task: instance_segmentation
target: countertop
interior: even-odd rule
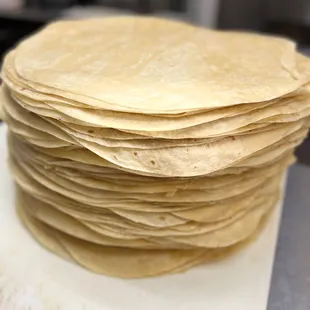
[[[268,305],[268,310],[310,310],[310,166],[295,164],[290,170],[287,185],[286,195],[282,217],[276,254],[274,265]]]

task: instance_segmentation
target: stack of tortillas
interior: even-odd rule
[[[47,248],[96,272],[125,278],[151,276],[182,271],[200,263],[224,257],[254,238],[269,217],[279,197],[281,180],[286,168],[294,161],[293,150],[305,138],[309,126],[310,104],[310,92],[307,84],[310,79],[310,61],[296,52],[294,44],[285,39],[242,33],[211,31],[182,23],[153,18],[131,17],[118,17],[99,20],[55,22],[21,43],[5,57],[2,73],[4,84],[1,91],[4,116],[9,128],[10,167],[17,185],[17,203],[20,216],[33,235]]]

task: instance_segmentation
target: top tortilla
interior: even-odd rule
[[[54,94],[89,105],[109,110],[146,113],[165,113],[169,114],[229,106],[244,103],[268,101],[294,91],[309,80],[309,60],[296,53],[294,43],[285,39],[254,34],[214,31],[196,27],[184,23],[148,17],[116,17],[112,18],[77,21],[62,21],[51,24],[35,35],[24,41],[17,47],[14,60],[15,69],[20,78],[28,85],[40,91]]]

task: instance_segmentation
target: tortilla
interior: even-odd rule
[[[223,107],[243,103],[268,101],[296,90],[309,79],[305,70],[300,72],[295,56],[295,44],[285,39],[242,33],[212,31],[177,22],[162,19],[137,17],[119,17],[84,21],[56,22],[19,44],[14,55],[14,65],[19,76],[29,85],[37,89],[49,90],[51,93],[109,110],[122,110],[126,112],[138,111],[159,113],[184,112],[191,110]],[[65,39],[59,35],[64,32],[68,33]],[[89,45],[96,47],[89,54]],[[152,108],[146,108],[145,101]],[[182,95],[178,90],[182,87]],[[110,36],[117,32],[117,36]]]
[[[32,218],[19,206],[18,210],[21,218],[33,235],[41,244],[57,254],[69,260],[72,260],[88,269],[97,273],[101,273],[111,276],[125,278],[137,278],[155,276],[159,275],[184,271],[196,265],[225,258],[239,250],[250,242],[254,240],[263,228],[270,214],[267,214],[261,221],[256,229],[251,236],[239,243],[233,246],[220,249],[173,250],[143,250],[125,249],[114,247],[108,247],[100,246],[80,240],[60,232]]]

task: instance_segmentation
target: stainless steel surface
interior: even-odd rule
[[[266,17],[267,13],[266,8],[266,0],[262,1],[263,0],[240,0],[228,1],[222,0],[219,7],[218,22],[219,28],[230,29],[236,29],[259,30],[264,28],[266,21]]]
[[[279,21],[310,25],[310,4],[309,0],[269,0],[265,3],[267,3],[267,7],[268,19],[272,21]]]
[[[310,167],[298,164],[292,167],[289,175],[280,231],[274,266],[268,305],[268,310],[310,310]]]
[[[220,0],[207,0],[209,1],[202,0],[188,1],[190,0],[187,1],[187,12],[189,20],[190,20],[196,24],[207,27],[214,28],[216,27],[217,23],[218,16],[218,12],[220,5]]]

